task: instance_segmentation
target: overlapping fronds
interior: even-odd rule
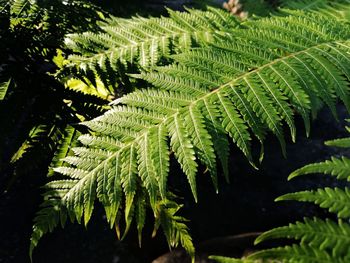
[[[93,132],[78,138],[83,146],[72,149],[76,156],[63,159],[69,165],[56,168],[56,172],[63,175],[65,179],[51,182],[47,186],[48,192],[43,210],[35,224],[32,240],[32,249],[37,243],[39,238],[59,222],[59,217],[65,219],[67,214],[79,222],[89,223],[96,199],[104,205],[109,225],[119,227],[120,214],[124,215],[125,234],[130,228],[131,222],[135,218],[138,231],[142,231],[144,208],[150,207],[167,236],[170,244],[180,243],[184,246],[191,247],[188,232],[183,230],[185,227],[159,220],[159,204],[172,198],[167,188],[170,154],[174,154],[188,180],[195,200],[197,200],[196,176],[200,162],[206,169],[217,189],[217,161],[221,163],[226,175],[229,149],[227,135],[243,153],[251,164],[256,166],[251,151],[251,142],[254,137],[263,144],[266,133],[270,132],[276,135],[284,151],[283,125],[288,125],[293,141],[296,134],[294,119],[298,113],[304,119],[307,134],[310,129],[310,115],[326,104],[336,115],[335,106],[338,98],[349,110],[350,53],[349,24],[318,14],[300,12],[296,15],[267,18],[245,22],[245,28],[234,30],[232,34],[223,35],[210,45],[174,56],[175,63],[136,76],[153,84],[154,88],[135,91],[116,100],[112,109],[99,117],[83,123]],[[164,214],[172,214],[168,208],[163,208]],[[133,24],[134,20],[123,21]]]
[[[238,22],[234,17],[222,10],[218,9],[209,8],[208,11],[190,10],[186,12],[180,12],[169,10],[169,17],[152,18],[136,17],[129,19],[111,17],[100,23],[101,31],[97,33],[87,32],[80,34],[70,34],[66,39],[66,44],[75,54],[68,57],[66,65],[63,71],[75,71],[86,76],[99,76],[106,86],[110,85],[114,85],[113,81],[117,73],[120,69],[120,64],[131,63],[143,68],[148,68],[158,64],[170,55],[175,53],[187,51],[192,47],[205,44],[213,41],[216,37],[216,33],[220,32],[221,34],[238,26]]]
[[[280,260],[283,262],[350,262],[350,226],[348,222],[350,215],[350,191],[348,187],[344,187],[344,189],[327,187],[314,190],[310,190],[287,194],[277,198],[277,201],[290,200],[295,200],[303,202],[311,202],[337,215],[338,222],[328,219],[323,219],[315,218],[313,219],[305,218],[303,222],[298,222],[281,227],[275,228],[264,233],[257,238],[255,242],[257,244],[263,241],[273,239],[294,239],[301,242],[292,246],[281,247],[263,250],[253,254],[242,260],[238,259],[232,262],[253,262],[266,259],[274,262]],[[340,180],[349,180],[349,162],[347,158],[343,157],[339,159],[333,157],[331,160],[324,162],[307,165],[297,170],[291,174],[289,178],[293,178],[300,175],[305,175],[313,173],[319,173],[328,174],[335,177]],[[350,139],[348,138],[325,142],[329,145],[339,145],[339,141],[345,141]],[[216,261],[221,263],[230,262],[230,259],[222,257],[213,257]]]

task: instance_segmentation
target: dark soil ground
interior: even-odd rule
[[[302,122],[298,120],[299,131],[296,144],[288,142],[287,147],[288,158],[283,158],[277,140],[272,137],[265,142],[265,158],[259,170],[254,170],[236,149],[231,155],[230,165],[231,183],[220,182],[220,192],[216,195],[207,175],[198,174],[199,204],[194,204],[186,179],[181,173],[172,174],[171,179],[176,193],[184,197],[184,205],[183,214],[191,220],[190,227],[196,244],[217,237],[227,236],[249,232],[259,232],[307,216],[317,215],[325,216],[324,212],[311,205],[294,203],[296,202],[276,203],[272,201],[279,195],[293,191],[310,188],[314,188],[321,185],[333,185],[334,181],[324,176],[313,176],[297,179],[291,182],[287,182],[286,178],[293,170],[310,162],[320,161],[333,155],[346,154],[350,152],[327,147],[322,143],[326,140],[346,136],[344,121],[336,122],[327,110],[322,110],[317,120],[313,122],[311,136],[307,139],[303,131]],[[95,211],[94,217],[87,229],[79,225],[67,225],[64,230],[59,229],[43,238],[34,254],[34,263],[86,263],[149,262],[168,251],[166,243],[161,232],[154,239],[150,238],[151,221],[148,221],[150,227],[146,228],[142,248],[137,247],[136,233],[131,232],[126,240],[122,242],[118,241],[114,232],[110,230],[105,222],[102,209],[98,207]],[[28,247],[31,230],[32,220],[40,202],[40,190],[36,187],[43,183],[44,179],[34,174],[19,179],[9,192],[3,195],[0,200],[0,263],[29,263],[28,252]],[[348,117],[344,107],[338,107],[340,121]]]

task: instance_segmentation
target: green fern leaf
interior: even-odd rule
[[[322,188],[314,191],[305,191],[287,194],[280,197],[275,200],[278,201],[293,200],[305,202],[310,202],[314,203],[318,205],[322,208],[328,208],[329,212],[336,213],[339,218],[350,218],[350,188],[345,188],[344,190],[337,188],[332,189],[332,188],[327,187],[323,189]]]
[[[220,124],[220,115],[218,111],[215,106],[210,103],[204,98],[202,109],[205,120],[205,124],[212,139],[215,152],[220,160],[223,170],[224,175],[227,182],[229,182],[228,162],[229,152],[229,143],[226,135],[224,130]]]
[[[199,106],[194,106],[189,108],[188,116],[185,116],[185,125],[188,132],[193,142],[195,152],[197,152],[199,160],[205,164],[211,175],[214,186],[217,192],[218,191],[217,178],[216,156],[215,155],[213,146],[212,139],[204,124],[204,118],[201,113],[200,109],[195,108]]]
[[[228,132],[230,136],[246,156],[251,163],[252,163],[251,151],[250,146],[250,141],[251,139],[248,131],[248,127],[247,127],[232,103],[227,97],[228,96],[217,91],[216,97],[213,98],[212,103],[218,107],[219,112],[221,112],[222,125],[226,132]]]
[[[158,178],[159,190],[162,200],[166,198],[167,179],[169,171],[169,155],[170,155],[167,143],[167,131],[165,125],[160,125],[154,129],[150,129],[150,135],[151,145],[155,146],[155,150],[152,150],[151,156],[150,156],[156,171],[158,171]]]
[[[196,183],[195,178],[197,170],[197,166],[194,148],[193,144],[191,142],[183,124],[184,120],[182,119],[180,115],[174,115],[172,119],[170,119],[167,126],[171,137],[171,141],[170,143],[171,147],[174,151],[176,157],[181,165],[184,172],[187,176],[195,200],[197,203],[197,194]]]
[[[156,171],[151,158],[152,156],[152,152],[151,148],[152,146],[148,132],[147,134],[146,132],[142,138],[141,136],[138,146],[138,156],[139,164],[138,171],[142,181],[149,194],[150,201],[152,206],[155,206],[156,200],[157,195],[160,189],[158,183],[159,179],[157,175]]]
[[[290,238],[301,240],[301,245],[306,245],[323,250],[332,250],[332,257],[342,257],[348,255],[350,252],[350,226],[347,224],[341,221],[337,224],[330,220],[324,221],[318,218],[310,219],[305,218],[303,222],[298,222],[294,224],[290,224],[287,226],[276,228],[266,232],[261,235],[256,239],[255,244],[261,243],[263,241],[271,239]]]
[[[294,262],[305,263],[327,263],[331,262],[338,263],[344,263],[349,261],[344,258],[339,258],[333,257],[326,252],[306,245],[292,245],[294,246],[279,247],[260,251],[255,253],[248,257],[248,259],[255,260],[272,260],[278,262],[278,260],[283,262],[290,263]]]
[[[146,218],[146,197],[145,193],[140,193],[137,199],[135,210],[135,214],[137,229],[138,233],[139,245],[141,248],[142,238],[142,231],[144,227]]]
[[[12,80],[13,79],[9,79],[8,81],[1,83],[0,84],[0,102],[2,99],[3,101],[7,93],[9,87],[10,87]]]
[[[136,148],[134,144],[131,144],[126,151],[123,152],[122,157],[121,179],[123,190],[125,194],[125,215],[126,227],[124,235],[127,233],[130,227],[133,216],[134,203],[133,201],[136,193],[137,183],[137,167],[134,161],[136,156]]]
[[[69,126],[65,129],[64,134],[64,136],[61,143],[60,144],[57,148],[56,152],[52,161],[50,165],[51,169],[50,169],[48,174],[49,176],[53,175],[53,173],[52,168],[62,166],[64,162],[64,158],[68,156],[68,154],[71,149],[72,146],[73,148],[76,144],[76,140],[81,134],[74,128],[70,126]]]
[[[11,163],[14,163],[21,159],[28,150],[32,148],[35,144],[36,143],[40,142],[40,137],[46,136],[49,134],[50,130],[51,127],[49,127],[45,125],[38,125],[34,127],[33,127],[30,132],[29,131],[28,137],[22,144],[16,152],[12,157],[11,159]]]
[[[297,170],[290,174],[288,178],[289,180],[294,178],[295,177],[302,175],[317,173],[329,174],[337,178],[337,179],[341,179],[350,181],[350,159],[347,158],[343,156],[344,157],[338,158],[333,157],[329,160],[323,162],[307,165]]]
[[[117,222],[117,216],[123,200],[122,198],[123,194],[122,184],[121,177],[121,164],[120,166],[121,159],[120,154],[117,154],[112,162],[113,167],[114,167],[113,171],[110,170],[108,176],[108,182],[107,186],[108,200],[107,204],[104,204],[104,207],[107,208],[106,213],[107,219],[110,223],[110,227],[112,228]],[[105,194],[105,192],[98,192],[98,196],[99,198],[99,194]]]
[[[327,141],[324,143],[328,146],[332,146],[336,147],[349,148],[350,146],[350,138],[340,138],[342,139],[338,139]],[[344,166],[345,168],[345,165]]]

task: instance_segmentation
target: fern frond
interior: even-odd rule
[[[333,157],[329,160],[323,162],[307,165],[297,170],[290,174],[288,178],[289,180],[294,178],[295,177],[302,175],[317,173],[329,174],[337,178],[337,179],[341,179],[350,181],[350,159],[347,159],[349,158],[342,156],[344,157],[338,158]]]
[[[263,241],[271,239],[290,238],[300,240],[302,245],[307,245],[314,248],[318,248],[322,250],[327,250],[332,251],[332,257],[342,257],[350,254],[350,226],[340,220],[338,224],[328,219],[325,221],[317,218],[311,219],[306,218],[303,222],[297,222],[294,224],[290,224],[286,226],[275,228],[262,234],[255,240],[255,244],[261,243]]]
[[[295,245],[291,246],[281,247],[259,251],[247,257],[247,259],[254,260],[268,260],[274,262],[281,262],[290,263],[294,262],[303,263],[327,263],[331,262],[338,263],[343,263],[348,262],[348,259],[340,257],[333,257],[325,251],[305,245]]]
[[[305,191],[287,194],[280,197],[275,200],[278,201],[293,200],[305,202],[310,202],[314,203],[318,205],[322,208],[325,208],[329,210],[329,212],[336,213],[339,218],[350,218],[350,189],[346,187],[344,190],[337,188],[331,188],[327,187],[323,189],[321,188],[314,191]]]
[[[342,138],[340,139],[330,140],[325,142],[325,145],[329,146],[345,148],[349,148],[350,146],[350,138]]]
[[[59,199],[63,206],[80,222],[83,218],[85,225],[89,221],[96,199],[108,209],[108,223],[113,224],[119,208],[123,209],[126,228],[123,235],[128,231],[134,218],[138,217],[136,224],[140,233],[143,223],[143,207],[136,207],[140,193],[145,193],[149,206],[172,244],[185,243],[192,250],[189,238],[180,239],[178,233],[186,234],[183,223],[176,223],[177,219],[173,214],[168,215],[172,223],[159,220],[158,203],[170,198],[166,188],[169,169],[169,153],[173,152],[189,182],[195,200],[197,200],[196,176],[199,162],[206,167],[216,188],[216,155],[221,161],[227,174],[228,135],[254,167],[255,163],[251,151],[252,136],[263,142],[266,133],[271,132],[278,138],[284,151],[283,125],[288,124],[293,139],[295,135],[294,115],[299,114],[304,120],[307,134],[310,128],[310,113],[324,103],[329,104],[330,108],[334,108],[338,97],[345,105],[349,105],[348,78],[344,73],[350,64],[349,26],[337,20],[309,12],[302,19],[297,16],[275,17],[245,22],[245,28],[235,30],[235,34],[219,37],[215,43],[174,57],[175,63],[169,66],[156,68],[153,72],[144,72],[139,76],[157,87],[133,92],[116,100],[112,109],[100,117],[84,123],[94,135],[85,135],[80,139],[86,146],[73,149],[77,158],[66,160],[73,165],[55,170],[73,179],[77,182]],[[191,11],[185,14],[171,13],[172,19],[186,28]],[[131,25],[135,25],[135,20],[127,20]],[[118,194],[112,195],[116,186]]]

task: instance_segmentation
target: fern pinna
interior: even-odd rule
[[[311,202],[335,214],[338,219],[337,223],[331,219],[305,218],[303,222],[298,222],[273,229],[264,233],[257,238],[255,242],[257,244],[265,240],[286,238],[300,241],[300,243],[294,245],[263,250],[255,253],[244,259],[234,259],[222,257],[211,257],[221,263],[228,263],[261,262],[261,260],[270,260],[272,262],[327,262],[331,263],[336,262],[350,262],[350,226],[349,222],[350,214],[350,188],[347,186],[343,188],[334,187],[334,188],[327,187],[314,190],[308,190],[284,195],[276,199],[277,201],[294,200],[301,202]],[[289,177],[289,180],[302,175],[315,174],[324,174],[332,176],[340,180],[350,181],[350,159],[344,156],[339,158],[333,157],[329,160],[322,162],[307,165],[293,172]],[[350,148],[350,138],[344,138],[325,142],[325,145]]]
[[[91,217],[96,199],[103,204],[109,224],[120,232],[119,220],[123,214],[125,227],[124,236],[134,219],[140,234],[145,222],[145,211],[149,206],[155,217],[155,228],[162,227],[171,245],[181,244],[193,255],[194,249],[187,228],[182,218],[176,215],[179,208],[167,188],[167,179],[169,171],[169,160],[173,152],[187,178],[195,200],[197,201],[196,176],[199,162],[206,167],[217,190],[217,159],[223,167],[224,175],[228,176],[229,137],[244,154],[252,165],[256,163],[251,154],[251,140],[254,135],[262,144],[268,131],[276,135],[284,149],[283,124],[288,124],[293,141],[296,133],[294,118],[296,114],[302,115],[308,134],[310,129],[310,114],[315,114],[324,103],[336,114],[335,106],[338,98],[349,108],[350,29],[348,24],[316,13],[296,11],[290,11],[289,15],[245,21],[240,28],[227,30],[216,38],[215,43],[173,56],[174,64],[154,69],[135,76],[149,82],[153,87],[136,91],[115,100],[113,108],[98,118],[82,123],[92,131],[80,137],[81,147],[72,148],[74,154],[65,158],[65,165],[54,169],[63,177],[47,184],[45,198],[42,208],[35,220],[34,230],[31,242],[31,251],[43,234],[50,231],[60,223],[64,225],[68,218],[87,224]]]

